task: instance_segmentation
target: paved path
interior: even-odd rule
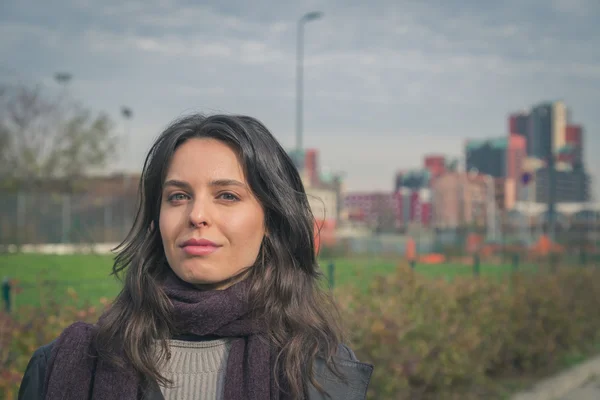
[[[567,394],[560,398],[560,400],[600,400],[600,377],[595,377],[584,383],[581,387],[571,390]]]
[[[600,356],[599,356],[582,363],[568,370],[540,382],[531,389],[515,395],[511,400],[600,400]]]

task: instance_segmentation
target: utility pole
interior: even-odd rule
[[[297,52],[296,67],[297,71],[296,80],[296,151],[300,154],[303,147],[303,86],[304,50],[304,25],[308,22],[316,20],[323,16],[322,12],[314,11],[304,15],[298,20],[297,27]]]
[[[123,168],[123,192],[122,196],[123,206],[123,217],[122,219],[123,237],[126,237],[127,233],[130,228],[130,216],[133,211],[128,207],[129,201],[128,191],[130,184],[127,169],[124,163]],[[121,106],[121,114],[124,119],[124,137],[126,146],[122,147],[125,148],[124,155],[128,152],[130,140],[130,125],[133,114],[132,109],[126,106]],[[124,156],[123,160],[125,160]]]

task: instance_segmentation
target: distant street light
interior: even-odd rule
[[[59,73],[55,73],[54,77],[57,83],[64,85],[68,84],[71,80],[72,78],[72,74],[65,72],[57,72]]]
[[[302,139],[303,131],[302,133],[303,125],[303,69],[304,25],[309,22],[319,19],[324,15],[320,12],[314,11],[305,14],[298,20],[297,45],[297,75],[296,88],[297,92],[296,127],[296,148],[299,153],[303,147]]]
[[[124,118],[128,120],[128,119],[132,118],[133,114],[133,113],[130,107],[122,106],[121,109],[121,113]]]
[[[124,152],[126,154],[129,149],[129,146],[128,146],[130,138],[130,126],[131,120],[133,117],[133,112],[131,108],[126,106],[122,106],[120,112],[121,110],[121,116],[123,117],[124,121],[124,129],[125,127],[124,133],[125,145],[124,147],[126,148]]]
[[[132,205],[129,201],[130,197],[128,193],[130,185],[130,178],[125,163],[126,156],[129,152],[130,134],[130,128],[131,120],[133,117],[133,112],[131,108],[126,106],[121,106],[120,112],[124,120],[124,130],[123,163],[123,219],[122,217],[123,225],[123,235],[126,236],[131,226],[131,216],[133,212]]]

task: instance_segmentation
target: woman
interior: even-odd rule
[[[18,399],[225,399],[325,399],[364,399],[373,367],[358,362],[352,351],[344,345],[333,302],[320,285],[320,274],[315,256],[313,219],[300,177],[291,160],[269,131],[258,121],[250,117],[217,115],[208,117],[194,115],[179,120],[166,129],[153,145],[145,161],[140,184],[140,204],[132,230],[121,245],[113,267],[113,274],[124,274],[124,287],[113,303],[94,326],[76,322],[65,330],[57,340],[35,352],[24,376]]]

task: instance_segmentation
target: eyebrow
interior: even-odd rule
[[[209,185],[214,187],[218,187],[237,186],[242,188],[247,189],[247,185],[241,182],[234,179],[219,179],[210,181]],[[177,187],[183,189],[190,190],[191,186],[188,182],[179,180],[172,179],[165,182],[164,185],[165,188],[171,186]]]

